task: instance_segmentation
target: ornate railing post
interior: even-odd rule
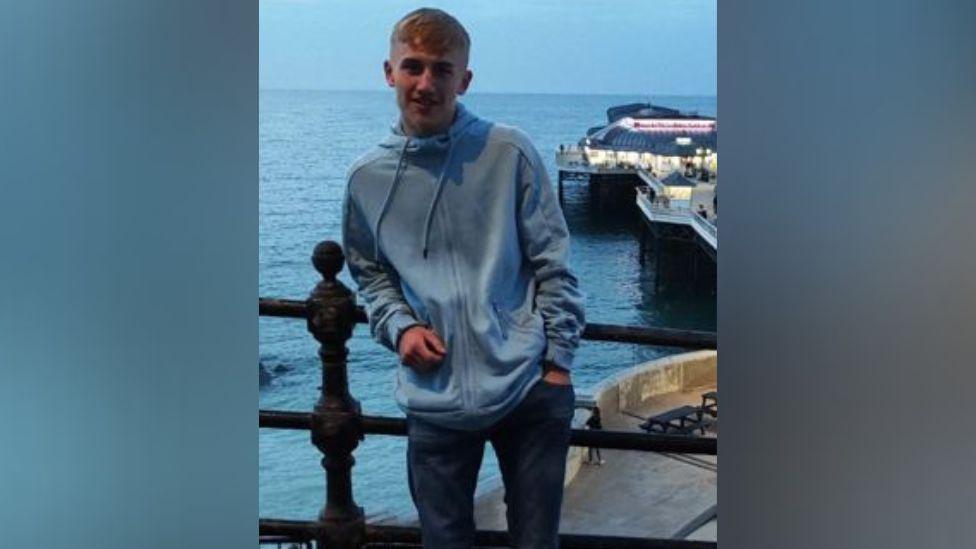
[[[356,305],[355,294],[336,278],[343,267],[344,259],[341,247],[333,241],[323,241],[315,247],[311,262],[324,279],[313,290],[308,300],[308,329],[320,344],[318,353],[322,363],[322,384],[320,397],[313,411],[311,421],[311,436],[313,444],[324,454],[322,464],[326,472],[326,503],[320,515],[320,527],[317,539],[319,546],[331,549],[350,549],[360,547],[365,541],[365,525],[363,511],[354,501],[352,493],[351,470],[354,463],[352,452],[363,437],[362,420],[360,405],[349,393],[346,360],[348,352],[346,345],[355,324]]]

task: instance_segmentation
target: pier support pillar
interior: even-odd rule
[[[645,262],[645,257],[647,242],[647,237],[648,229],[642,224],[639,229],[640,230],[639,241],[639,264],[643,265]]]
[[[558,199],[561,206],[564,201],[564,171],[560,170],[558,172]]]
[[[656,237],[654,242],[655,254],[655,267],[654,290],[655,296],[658,292],[660,287],[661,271],[660,251],[661,245],[661,240]]]
[[[362,418],[360,404],[349,393],[346,361],[348,352],[346,344],[355,326],[356,296],[336,277],[344,265],[344,257],[341,247],[336,242],[324,241],[315,246],[312,258],[313,265],[323,278],[315,287],[307,301],[307,328],[320,344],[318,353],[322,364],[322,384],[318,401],[314,407],[311,419],[311,436],[313,444],[323,453],[322,465],[326,474],[326,503],[320,514],[316,536],[317,546],[332,549],[358,549],[365,541],[365,523],[363,510],[354,501],[352,491],[351,470],[355,462],[352,453],[363,438]]]

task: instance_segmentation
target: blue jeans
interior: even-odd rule
[[[473,498],[486,440],[490,441],[497,455],[505,488],[508,527],[513,546],[519,549],[553,549],[558,547],[558,530],[567,452],[575,400],[573,388],[539,381],[516,408],[497,424],[482,431],[463,431],[448,429],[408,416],[408,477],[411,494],[418,511],[424,545],[428,549],[470,549],[474,542]]]

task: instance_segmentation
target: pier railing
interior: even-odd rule
[[[648,187],[639,185],[636,189],[636,203],[650,221],[654,222],[658,221],[662,222],[689,225],[715,251],[718,246],[717,226],[713,220],[705,218],[692,208],[681,205],[674,205],[670,200],[666,200],[661,196],[655,196],[652,200]]]
[[[310,430],[311,442],[325,455],[321,462],[326,474],[325,504],[316,522],[266,518],[259,519],[259,542],[315,544],[321,549],[347,549],[420,546],[420,529],[415,527],[366,523],[363,509],[356,504],[353,496],[351,471],[355,462],[352,453],[366,434],[406,436],[406,419],[363,415],[359,403],[349,392],[346,345],[356,324],[367,322],[366,312],[356,305],[356,296],[337,277],[345,262],[341,248],[336,242],[326,241],[315,246],[311,262],[323,278],[305,301],[259,298],[259,315],[264,316],[304,319],[310,333],[320,344],[318,354],[322,364],[322,384],[318,401],[310,412],[259,410],[259,428]],[[659,452],[717,455],[717,438],[572,429],[570,445],[603,448]],[[582,336],[586,340],[623,342],[702,349],[716,349],[716,333],[657,328],[588,324]],[[566,549],[610,548],[627,549],[663,548],[714,549],[717,543],[690,540],[561,534],[560,546]],[[509,545],[507,532],[478,530],[475,537],[476,544],[487,546]]]
[[[717,239],[717,228],[715,224],[710,220],[704,218],[696,212],[693,216],[693,223],[712,237]]]

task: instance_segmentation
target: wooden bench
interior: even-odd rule
[[[703,435],[705,431],[705,426],[702,422],[702,414],[701,409],[689,405],[685,405],[651,417],[641,424],[640,428],[650,433],[674,433],[687,434],[699,429]]]
[[[719,415],[717,410],[718,398],[717,391],[710,391],[701,395],[702,399],[701,410],[706,413],[715,418]]]

